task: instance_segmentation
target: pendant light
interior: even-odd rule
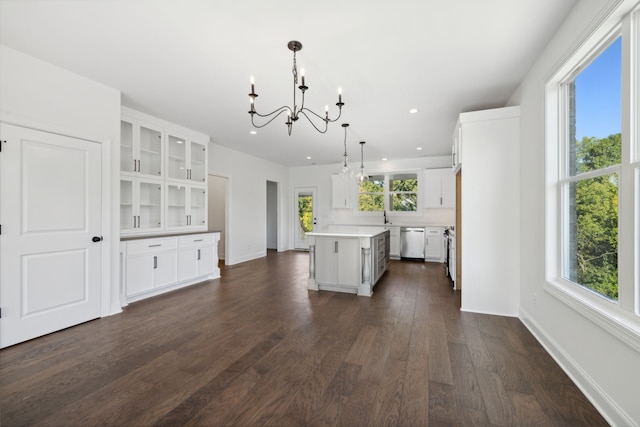
[[[348,122],[341,125],[344,129],[344,149],[343,160],[339,172],[340,175],[347,176],[351,176],[352,170],[349,165],[348,161],[347,148],[347,129],[349,126]]]
[[[356,176],[356,177],[360,183],[368,181],[369,177],[365,174],[364,170],[363,159],[363,150],[365,142],[366,141],[360,141],[361,151],[361,160],[360,171]]]

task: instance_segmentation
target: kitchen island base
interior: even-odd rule
[[[376,283],[388,267],[390,242],[388,230],[377,230],[358,229],[351,232],[329,233],[307,233],[309,246],[309,269],[308,290],[322,290],[351,293],[363,296],[371,296]]]

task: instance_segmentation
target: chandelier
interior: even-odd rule
[[[250,108],[250,113],[252,125],[257,128],[262,128],[270,123],[281,114],[287,112],[287,119],[286,123],[289,135],[291,135],[292,125],[303,115],[319,133],[325,133],[328,128],[328,123],[337,121],[341,115],[341,110],[344,104],[342,101],[342,90],[338,87],[338,101],[336,105],[339,109],[338,116],[334,119],[329,118],[328,104],[325,108],[324,117],[304,106],[305,98],[305,93],[308,88],[305,84],[305,80],[304,69],[300,69],[301,83],[298,88],[301,92],[301,104],[299,107],[296,102],[296,85],[298,85],[298,71],[296,61],[296,53],[302,49],[302,44],[298,41],[290,41],[287,46],[293,53],[293,65],[292,69],[293,77],[293,102],[292,107],[286,105],[275,110],[267,114],[261,114],[256,111],[255,106],[255,99],[258,95],[255,91],[255,83],[252,75],[251,79]],[[256,124],[255,119],[256,115],[262,118],[271,118],[261,125]],[[324,123],[324,129],[316,125],[310,116],[314,116]]]

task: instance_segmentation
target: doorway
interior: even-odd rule
[[[316,203],[316,189],[311,187],[306,188],[296,188],[294,200],[296,212],[294,213],[295,241],[295,249],[309,249],[306,233],[312,232],[317,224]]]
[[[267,181],[266,186],[266,249],[278,250],[278,217],[277,213],[278,201],[278,186],[277,182]]]
[[[208,177],[208,232],[220,232],[220,239],[218,245],[218,257],[221,261],[226,259],[227,241],[226,242],[227,232],[227,217],[228,195],[228,189],[229,179],[225,177],[210,175]]]

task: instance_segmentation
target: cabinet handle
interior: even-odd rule
[[[138,166],[138,170],[136,171],[141,172],[141,166],[139,158],[137,161]]]
[[[152,268],[157,269],[157,256],[154,256],[154,267]]]
[[[440,197],[440,205],[442,205],[442,197]]]
[[[203,239],[194,239],[193,242],[198,242],[203,241]]]
[[[201,258],[201,253],[199,248],[197,251],[197,260],[200,260]]]
[[[142,227],[141,226],[141,219],[140,215],[137,216],[138,220],[138,228]]]
[[[133,172],[137,172],[137,164],[136,159],[133,159]]]
[[[152,245],[148,245],[148,247],[160,247],[163,245],[161,244],[156,244]]]
[[[338,241],[335,241],[334,244],[334,252],[337,253],[338,253]]]

